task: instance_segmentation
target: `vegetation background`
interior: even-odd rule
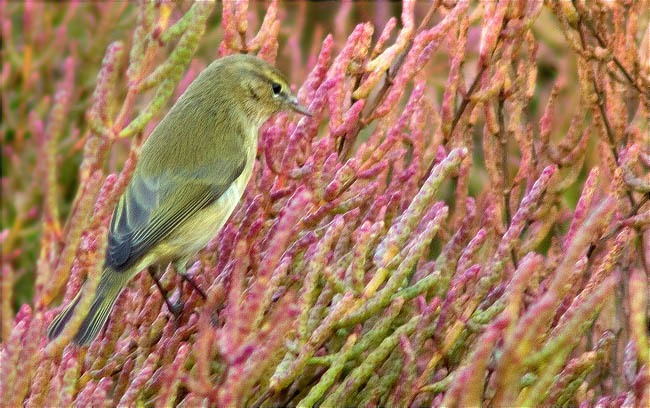
[[[437,406],[513,405],[650,406],[648,329],[650,258],[650,4],[646,1],[553,1],[255,2],[14,2],[0,1],[2,21],[2,175],[1,393],[3,406]],[[127,184],[143,141],[198,72],[215,58],[237,52],[253,52],[288,73],[301,101],[316,114],[310,119],[281,113],[263,127],[254,178],[230,222],[197,258],[190,271],[209,296],[204,302],[167,269],[161,282],[186,303],[181,319],[174,321],[148,275],[141,273],[121,296],[104,333],[87,349],[67,344],[79,319],[57,341],[46,343],[47,324],[87,279],[96,283],[101,269],[107,227],[115,202]]]

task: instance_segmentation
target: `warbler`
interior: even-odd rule
[[[89,344],[105,324],[117,298],[131,279],[141,271],[152,265],[165,266],[172,262],[182,277],[186,274],[186,262],[219,232],[237,205],[251,176],[256,156],[259,127],[276,112],[290,110],[310,115],[292,94],[286,77],[276,68],[255,56],[240,54],[218,59],[205,68],[189,86],[143,144],[133,176],[113,212],[109,230],[103,270],[89,310],[72,341],[79,345]],[[50,340],[58,336],[70,320],[84,290],[85,285],[67,307],[53,320],[47,332]]]

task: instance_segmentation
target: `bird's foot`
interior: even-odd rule
[[[205,293],[197,284],[187,272],[186,265],[187,261],[183,260],[175,264],[176,272],[181,276],[182,280],[187,282],[192,288],[195,291],[202,297],[204,301],[207,299],[207,295]]]
[[[170,302],[167,304],[169,311],[174,317],[176,328],[178,328],[180,324],[180,319],[184,306],[184,302],[179,299],[175,302]]]

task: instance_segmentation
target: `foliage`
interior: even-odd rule
[[[6,406],[245,406],[417,406],[650,405],[648,326],[648,280],[650,264],[650,127],[650,34],[648,1],[433,1],[428,3],[405,0],[399,10],[388,2],[374,9],[347,1],[315,18],[315,4],[249,5],[246,1],[224,2],[220,15],[212,2],[1,3],[2,10],[2,312],[1,393]],[[138,275],[120,297],[105,331],[88,349],[70,345],[70,329],[48,345],[44,331],[56,312],[77,293],[84,279],[99,279],[109,218],[133,171],[142,142],[175,99],[205,65],[218,56],[250,51],[286,70],[314,117],[278,114],[262,130],[254,176],[237,210],[188,271],[209,296],[205,302],[168,268],[161,281],[186,303],[182,316],[175,322],[147,273]]]

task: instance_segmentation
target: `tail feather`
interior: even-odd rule
[[[81,297],[81,289],[79,292],[71,302],[56,316],[48,328],[47,336],[50,341],[59,336],[73,315],[73,313]]]
[[[95,338],[106,323],[113,307],[127,280],[124,279],[126,274],[120,272],[116,272],[110,269],[103,270],[103,272],[92,303],[73,340],[76,345],[87,345]],[[50,341],[59,335],[70,320],[79,301],[82,293],[84,289],[82,289],[73,300],[53,321],[48,329],[48,336]]]
[[[120,292],[121,291],[114,291],[105,295],[101,294],[97,295],[93,301],[89,312],[83,321],[77,333],[73,339],[74,343],[81,345],[87,345],[97,336],[99,332],[105,325],[112,309]]]

